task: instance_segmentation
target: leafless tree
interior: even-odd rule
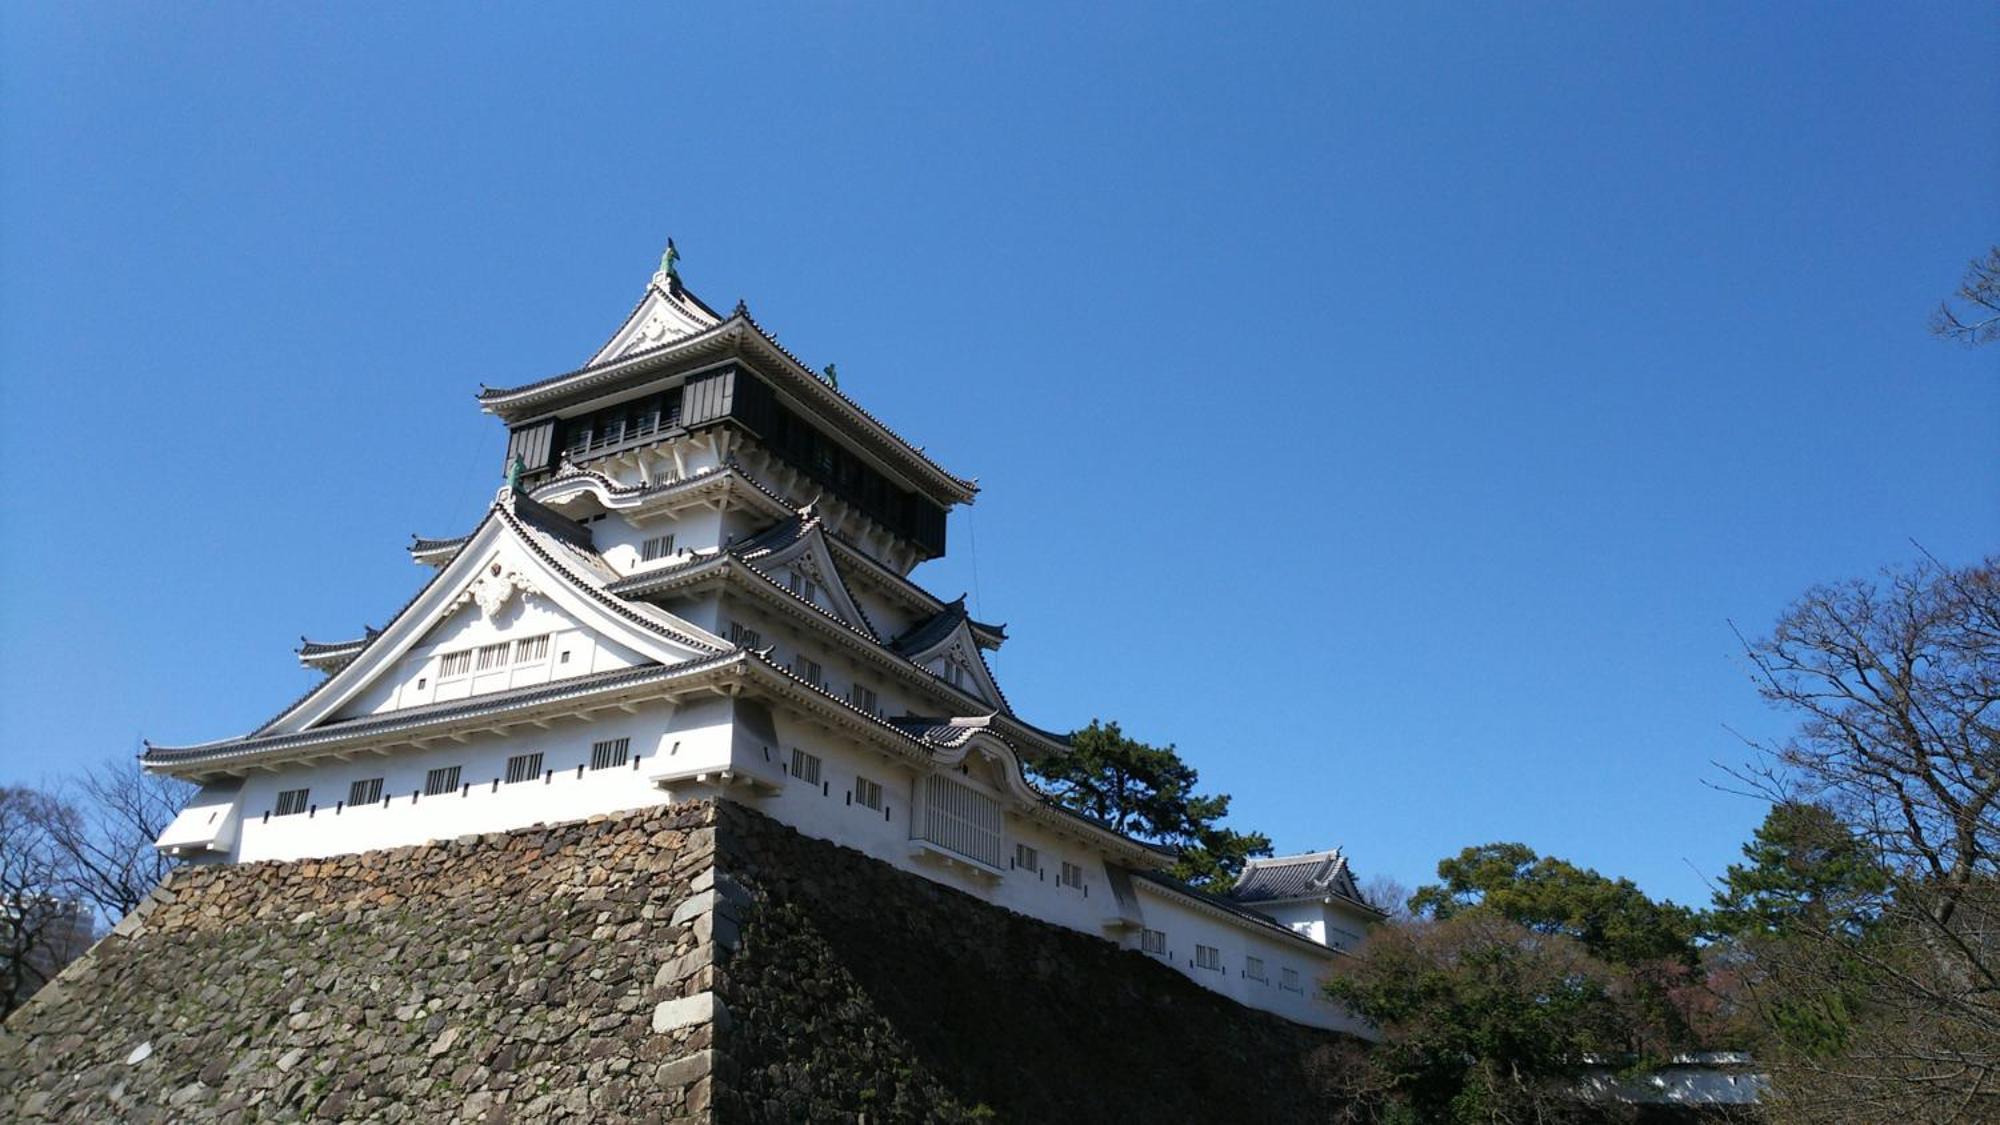
[[[1779,743],[1756,744],[1760,759],[1738,774],[1768,796],[1816,801],[1837,812],[1871,847],[1889,875],[1889,907],[1864,940],[1846,932],[1802,933],[1760,952],[1757,982],[1792,1027],[1826,1028],[1810,1049],[1780,1054],[1774,1061],[1781,1117],[1831,1121],[1901,1119],[1943,1121],[2000,1120],[2000,556],[1956,570],[1930,559],[1862,581],[1812,589],[1787,611],[1769,637],[1745,644],[1754,678],[1765,700],[1800,717],[1795,734]]]
[[[62,815],[59,801],[33,789],[0,787],[0,1018],[9,1013],[86,947],[91,933],[88,912],[68,892],[68,872],[48,828]]]
[[[1932,331],[1939,336],[1971,347],[2000,340],[2000,246],[1994,246],[1985,257],[1972,260],[1953,300],[1942,303],[1933,315],[1931,323]]]
[[[172,862],[151,846],[192,795],[193,787],[185,782],[143,772],[133,762],[107,761],[91,767],[59,787],[61,814],[50,829],[54,845],[69,871],[73,893],[91,904],[106,920],[115,920],[137,905],[166,874]]]
[[[1403,882],[1390,875],[1378,874],[1365,882],[1361,889],[1366,901],[1387,913],[1391,922],[1405,922],[1412,918],[1408,905],[1412,892]]]

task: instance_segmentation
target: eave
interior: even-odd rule
[[[146,745],[140,760],[148,771],[192,778],[222,774],[240,775],[248,770],[332,755],[351,749],[386,753],[389,747],[451,737],[474,729],[487,731],[615,707],[640,700],[715,686],[741,677],[749,654],[734,650],[711,658],[674,665],[649,665],[398,711],[320,726],[293,734],[259,735],[180,747]]]
[[[1194,888],[1162,874],[1150,871],[1136,871],[1135,875],[1153,890],[1173,896],[1200,911],[1223,919],[1246,924],[1266,935],[1281,938],[1324,959],[1330,960],[1347,955],[1345,951],[1317,942],[1247,908]]]
[[[915,688],[946,710],[992,715],[992,721],[1014,739],[1040,754],[1063,754],[1069,749],[1060,737],[1019,720],[1008,711],[995,711],[994,705],[953,686],[931,672],[903,658],[811,602],[806,601],[746,563],[725,551],[690,563],[641,573],[607,587],[608,591],[622,598],[650,599],[669,594],[695,591],[713,584],[726,583],[842,645],[870,665]]]

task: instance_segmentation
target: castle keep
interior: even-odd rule
[[[505,485],[463,535],[415,540],[411,556],[436,573],[384,625],[350,641],[304,643],[297,656],[325,678],[252,732],[220,741],[145,749],[145,768],[198,782],[199,793],[158,842],[193,865],[335,857],[718,799],[1003,909],[1147,956],[1212,992],[1305,1026],[1356,1029],[1315,985],[1380,915],[1362,901],[1344,855],[1324,852],[1253,864],[1231,896],[1204,895],[1164,875],[1173,856],[1064,809],[1029,783],[1022,763],[1067,752],[1065,740],[1016,713],[986,661],[1007,633],[911,580],[913,570],[946,552],[948,511],[973,500],[978,485],[938,464],[777,343],[742,306],[719,314],[682,284],[672,250],[622,324],[578,369],[479,395],[480,406],[506,426]]]

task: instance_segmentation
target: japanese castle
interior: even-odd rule
[[[794,827],[1000,906],[1148,954],[1238,1002],[1317,1026],[1354,1028],[1354,1020],[1322,998],[1316,982],[1378,919],[1338,851],[1252,861],[1228,896],[1207,895],[1166,877],[1173,855],[1065,810],[1026,780],[1021,763],[1067,752],[1066,740],[1017,716],[984,658],[1007,634],[911,580],[913,568],[945,553],[948,510],[973,500],[978,485],[939,465],[783,347],[741,305],[721,315],[682,285],[672,247],[626,320],[581,367],[531,383],[479,393],[480,407],[508,426],[504,486],[466,535],[414,540],[410,557],[436,572],[383,627],[346,642],[304,642],[297,658],[324,678],[252,733],[215,742],[145,748],[145,767],[201,786],[156,846],[188,862],[287,860],[409,845],[700,798],[727,797]]]

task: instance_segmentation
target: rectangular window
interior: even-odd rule
[[[309,789],[301,788],[282,791],[278,794],[275,815],[284,816],[299,814],[306,812],[309,793]]]
[[[532,780],[541,775],[543,771],[543,755],[539,752],[512,756],[507,759],[504,779],[506,784],[516,784]]]
[[[1280,988],[1299,991],[1299,975],[1297,969],[1287,968],[1282,968],[1281,973]]]
[[[1249,979],[1261,982],[1267,981],[1265,966],[1263,960],[1257,957],[1245,957],[1245,975]]]
[[[878,812],[882,807],[883,792],[881,784],[866,778],[857,776],[855,780],[854,795],[854,803]]]
[[[1031,846],[1017,842],[1014,855],[1014,866],[1018,869],[1030,872],[1039,872],[1039,855],[1037,849]]]
[[[1360,943],[1361,935],[1336,927],[1328,926],[1326,944],[1337,949],[1350,950]]]
[[[1166,951],[1166,936],[1163,930],[1143,929],[1141,947],[1143,952],[1154,955],[1164,955]]]
[[[541,636],[518,641],[515,646],[514,663],[538,662],[546,659],[550,648],[551,636],[546,634]]]
[[[440,659],[439,675],[441,679],[465,674],[471,669],[472,652],[468,650],[442,655]]]
[[[796,676],[808,684],[816,688],[822,686],[822,669],[820,664],[801,655],[793,660],[793,671]]]
[[[590,764],[591,770],[601,770],[625,765],[628,759],[629,745],[629,737],[593,743]]]
[[[668,534],[649,538],[642,543],[641,560],[645,562],[657,561],[671,556],[674,551],[674,535]]]
[[[446,794],[458,789],[460,784],[460,766],[452,766],[428,770],[424,791],[425,795],[430,796]]]
[[[477,670],[484,671],[501,666],[507,662],[511,646],[507,641],[496,644],[484,646],[478,650],[477,663]]]
[[[999,803],[986,794],[942,775],[932,775],[926,782],[926,804],[922,838],[957,853],[1000,869],[1004,861],[1002,835],[1003,819]]]
[[[1061,865],[1059,881],[1061,885],[1076,888],[1082,888],[1084,884],[1083,870],[1081,866],[1065,861]]]
[[[353,806],[371,804],[380,800],[384,778],[379,777],[367,779],[357,780],[351,783],[347,803]]]
[[[815,786],[820,780],[821,760],[818,756],[795,747],[792,751],[790,770],[792,776]]]
[[[853,684],[849,693],[849,702],[859,709],[870,714],[879,714],[879,703],[876,693],[871,689],[859,684]]]
[[[1197,944],[1195,960],[1197,968],[1208,970],[1221,970],[1222,963],[1218,947]]]
[[[749,629],[738,623],[731,623],[729,630],[729,639],[733,645],[749,649],[757,649],[762,647],[762,641],[761,634],[755,630]]]

